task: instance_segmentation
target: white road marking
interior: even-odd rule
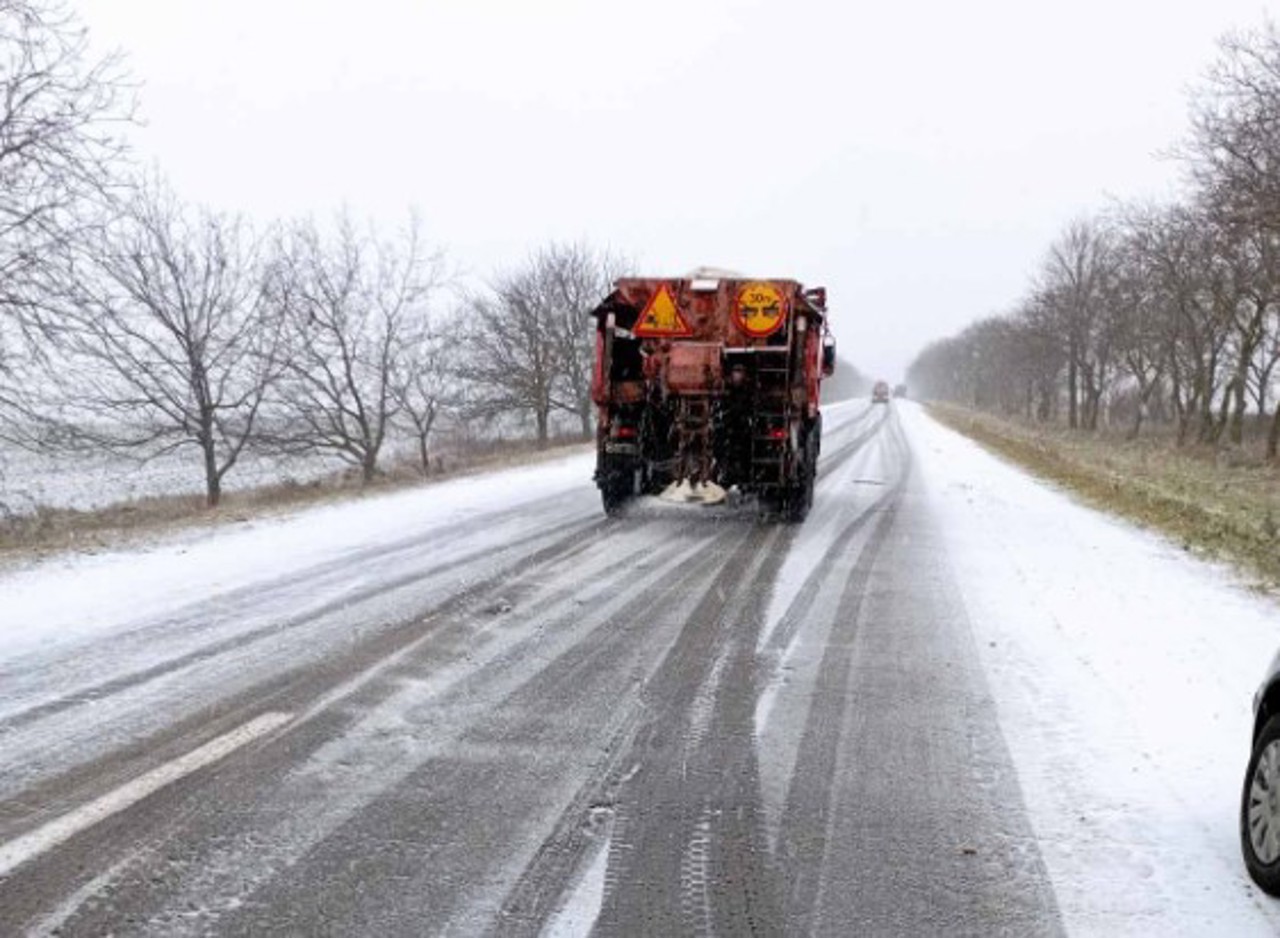
[[[38,923],[28,925],[27,938],[56,938],[63,933],[62,929],[87,901],[100,893],[107,885],[115,880],[121,873],[152,850],[148,845],[131,850],[106,870],[91,879],[65,899],[52,911],[46,915]]]
[[[115,814],[119,813],[174,782],[225,757],[236,750],[289,722],[294,716],[288,713],[268,712],[182,756],[156,768],[88,803],[18,838],[0,846],[0,878],[23,864]]]
[[[594,853],[581,877],[564,903],[554,914],[543,929],[540,938],[587,938],[593,930],[604,904],[610,843],[613,822],[611,817],[604,834],[594,848]]]

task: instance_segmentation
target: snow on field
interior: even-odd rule
[[[1251,886],[1244,869],[1237,841],[1237,809],[1250,740],[1252,695],[1280,641],[1280,605],[1250,592],[1230,573],[1192,558],[1166,539],[1085,508],[929,420],[916,408],[900,407],[953,565],[1027,804],[1070,933],[1085,935],[1267,935],[1280,933],[1280,905]]]
[[[20,449],[0,446],[0,514],[27,515],[42,507],[87,510],[157,496],[202,494],[204,490],[203,467],[194,449],[171,453],[144,461],[100,452],[54,456],[31,453]],[[276,456],[246,454],[225,478],[225,489],[232,491],[287,482],[306,483],[341,470],[344,464],[332,458]]]
[[[230,528],[197,529],[139,548],[96,554],[68,554],[35,562],[23,568],[0,573],[0,661],[20,654],[121,629],[197,599],[274,579],[405,537],[419,536],[437,526],[577,490],[594,511],[597,501],[589,482],[595,454],[580,454],[534,466],[492,473],[305,510],[285,518],[264,518]]]

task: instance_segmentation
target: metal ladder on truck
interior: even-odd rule
[[[786,454],[793,414],[791,387],[792,381],[792,349],[790,340],[786,346],[762,346],[756,348],[755,383],[753,391],[751,450],[751,478],[754,485],[779,486],[786,484]]]

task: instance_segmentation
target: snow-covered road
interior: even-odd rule
[[[906,404],[875,408],[860,402],[830,408],[815,510],[799,529],[758,523],[749,508],[700,509],[641,502],[621,520],[601,516],[588,455],[166,539],[140,550],[49,558],[0,573],[0,933],[52,934],[528,934],[733,933],[1265,935],[1280,932],[1280,908],[1248,883],[1236,844],[1235,812],[1248,746],[1251,692],[1280,640],[1280,608],[1157,537],[1099,515],[981,451]]]
[[[1081,506],[916,413],[908,417],[924,483],[1000,715],[1000,721],[1064,919],[1074,934],[1259,935],[1280,933],[1280,904],[1255,890],[1243,870],[1238,839],[1238,808],[1252,727],[1251,698],[1280,642],[1280,603],[1253,594],[1227,571],[1202,563],[1165,539]]]

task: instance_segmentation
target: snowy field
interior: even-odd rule
[[[1251,886],[1238,853],[1236,811],[1248,751],[1252,693],[1280,639],[1280,605],[1254,594],[1230,572],[1191,558],[1167,540],[1096,512],[979,449],[908,404],[895,404],[903,420],[917,472],[937,524],[992,694],[1035,833],[1069,933],[1081,935],[1266,935],[1280,933],[1280,905]],[[343,558],[453,520],[581,490],[591,473],[591,455],[302,511],[290,517],[172,535],[135,550],[41,559],[0,573],[0,662],[120,632],[190,602]],[[823,520],[815,516],[806,527],[820,534]],[[784,567],[780,590],[793,590]]]
[[[160,496],[204,494],[203,468],[196,450],[189,449],[143,461],[101,452],[59,456],[40,455],[0,444],[0,515],[20,516],[33,513],[37,508],[93,510],[116,504]],[[345,465],[338,460],[321,457],[293,457],[246,454],[224,479],[224,490],[234,491],[289,482],[306,483],[341,470]]]

